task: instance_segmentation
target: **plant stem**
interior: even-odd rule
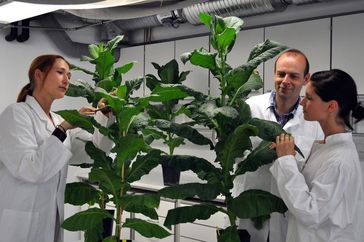
[[[116,226],[117,229],[116,234],[119,242],[121,238],[121,227],[123,210],[121,206],[120,205],[116,205],[117,211],[117,222],[118,224]],[[121,172],[121,184],[124,184],[125,176],[125,163],[126,162],[122,161]],[[121,186],[120,192],[120,196],[122,199],[124,191],[123,190],[123,186]],[[124,131],[123,130],[122,136],[124,137],[126,136],[126,132]]]
[[[240,92],[240,91],[243,87],[243,85],[241,85],[238,89],[234,95],[234,96],[229,103],[229,106],[232,106],[235,101],[235,100]]]

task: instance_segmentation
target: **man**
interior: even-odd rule
[[[303,115],[303,110],[300,104],[300,93],[303,86],[306,85],[310,78],[309,69],[309,63],[305,55],[300,51],[296,49],[289,49],[278,56],[275,63],[274,70],[274,78],[275,90],[271,92],[251,97],[246,101],[250,106],[253,117],[278,122],[289,133],[293,135],[297,145],[303,153],[306,159],[308,157],[313,141],[324,137],[318,122],[305,121]],[[247,229],[251,237],[251,242],[284,242],[287,229],[287,222],[285,217],[281,214],[277,213],[272,213],[269,221],[265,222],[263,229],[259,230],[255,229],[251,220],[239,220],[239,229]],[[237,196],[243,191],[251,189],[258,189],[268,191],[275,195],[279,196],[278,190],[272,176],[269,171],[271,164],[260,167],[256,172],[249,172],[236,178],[234,182],[233,196]],[[296,154],[300,167],[304,164],[305,159]],[[260,140],[254,138],[253,145],[256,146],[259,144]]]

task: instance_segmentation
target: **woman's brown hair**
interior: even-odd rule
[[[17,102],[24,102],[26,98],[27,94],[32,96],[34,88],[34,80],[35,71],[38,69],[46,74],[46,76],[54,64],[57,59],[61,59],[64,60],[70,67],[70,65],[67,60],[63,57],[59,55],[47,54],[49,55],[41,55],[35,58],[32,62],[29,68],[28,73],[29,83],[24,86],[19,93],[17,98]]]

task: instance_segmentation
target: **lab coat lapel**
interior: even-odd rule
[[[44,123],[45,126],[48,132],[53,132],[54,128],[55,128],[51,121],[48,118],[44,111],[39,104],[36,99],[32,96],[30,96],[28,95],[25,102],[29,105],[31,109],[35,112],[41,122]]]

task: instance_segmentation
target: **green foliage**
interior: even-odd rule
[[[181,87],[187,76],[190,72],[188,71],[180,73],[178,64],[176,60],[173,59],[161,67],[156,63],[152,63],[158,74],[158,77],[151,74],[146,74],[146,86],[150,89],[153,94],[164,92],[164,96],[169,94],[167,92],[172,91],[172,93],[176,98],[172,100],[162,100],[159,104],[158,102],[150,103],[147,107],[147,111],[151,117],[150,128],[145,131],[145,135],[150,135],[150,143],[154,140],[162,139],[164,144],[168,146],[168,154],[172,155],[175,149],[181,145],[185,144],[184,139],[190,139],[197,140],[202,144],[210,144],[210,140],[206,139],[194,129],[187,125],[175,123],[175,119],[187,111],[184,107],[177,104],[188,95]],[[175,95],[179,92],[183,95],[176,97]]]
[[[77,110],[63,110],[58,112],[61,116],[72,124],[76,125],[92,133],[96,130],[113,141],[114,145],[110,155],[99,149],[91,142],[85,143],[85,150],[94,162],[91,166],[88,181],[98,186],[92,186],[84,182],[72,183],[66,185],[65,202],[75,205],[91,204],[98,203],[100,208],[92,208],[78,213],[66,219],[62,225],[65,229],[75,231],[80,230],[85,231],[85,241],[94,242],[101,240],[102,229],[102,220],[106,218],[113,218],[105,209],[105,203],[110,202],[115,204],[117,216],[115,220],[116,224],[115,235],[104,240],[112,241],[120,238],[121,226],[133,228],[145,237],[163,238],[171,234],[159,225],[137,220],[128,220],[122,225],[121,220],[123,211],[143,214],[153,220],[158,220],[156,209],[159,205],[159,196],[146,196],[130,195],[131,183],[138,180],[160,164],[160,155],[161,151],[152,149],[143,137],[142,130],[148,126],[150,117],[144,113],[145,108],[152,102],[163,102],[168,103],[188,95],[180,89],[165,88],[161,86],[152,95],[140,98],[132,97],[133,92],[141,86],[143,79],[139,78],[134,80],[124,81],[122,75],[128,72],[133,67],[133,61],[119,67],[114,67],[115,61],[114,52],[123,36],[118,36],[107,43],[93,44],[89,46],[89,56],[84,56],[80,59],[95,65],[94,72],[74,66],[73,70],[79,70],[91,76],[94,86],[84,81],[71,85],[67,95],[87,98],[88,102],[95,106],[101,98],[105,99],[115,119],[115,123],[108,127],[103,127],[91,116],[80,115]],[[171,73],[162,73],[168,79]],[[186,78],[182,73],[180,79]]]
[[[217,80],[219,85],[220,93],[219,97],[208,96],[180,85],[178,87],[193,97],[193,101],[184,105],[185,113],[192,121],[187,124],[180,124],[181,126],[190,125],[192,130],[195,124],[203,125],[216,133],[216,140],[200,143],[197,137],[190,137],[189,141],[195,144],[209,144],[214,149],[216,156],[215,165],[210,164],[207,160],[193,156],[179,155],[164,156],[165,161],[182,171],[191,170],[205,183],[182,184],[166,188],[159,191],[161,196],[176,199],[184,199],[192,197],[197,197],[203,200],[201,204],[190,206],[186,206],[169,210],[164,225],[168,227],[181,223],[192,222],[198,219],[207,219],[212,215],[218,212],[222,212],[228,216],[231,226],[225,229],[218,238],[218,242],[238,242],[239,238],[236,224],[236,218],[250,218],[254,220],[258,229],[273,211],[283,213],[288,210],[281,199],[267,192],[256,190],[246,191],[235,197],[231,194],[234,178],[248,171],[253,172],[263,165],[272,162],[276,155],[269,147],[277,133],[285,132],[277,123],[271,123],[252,118],[249,106],[244,101],[252,90],[259,90],[262,86],[262,81],[256,69],[260,64],[275,56],[287,48],[281,44],[267,40],[253,48],[246,63],[233,69],[227,62],[227,56],[234,46],[237,33],[242,29],[243,21],[236,17],[230,17],[224,18],[201,13],[200,20],[210,29],[210,42],[214,51],[210,52],[203,48],[194,50],[181,56],[181,60],[209,70],[213,76],[212,80]],[[185,128],[167,123],[162,123],[158,127],[163,130],[167,130],[181,137],[187,138]],[[226,207],[219,207],[210,202],[218,197],[223,195]],[[262,144],[254,150],[251,140],[252,136],[257,136],[263,140]],[[236,159],[244,160],[235,168]]]

